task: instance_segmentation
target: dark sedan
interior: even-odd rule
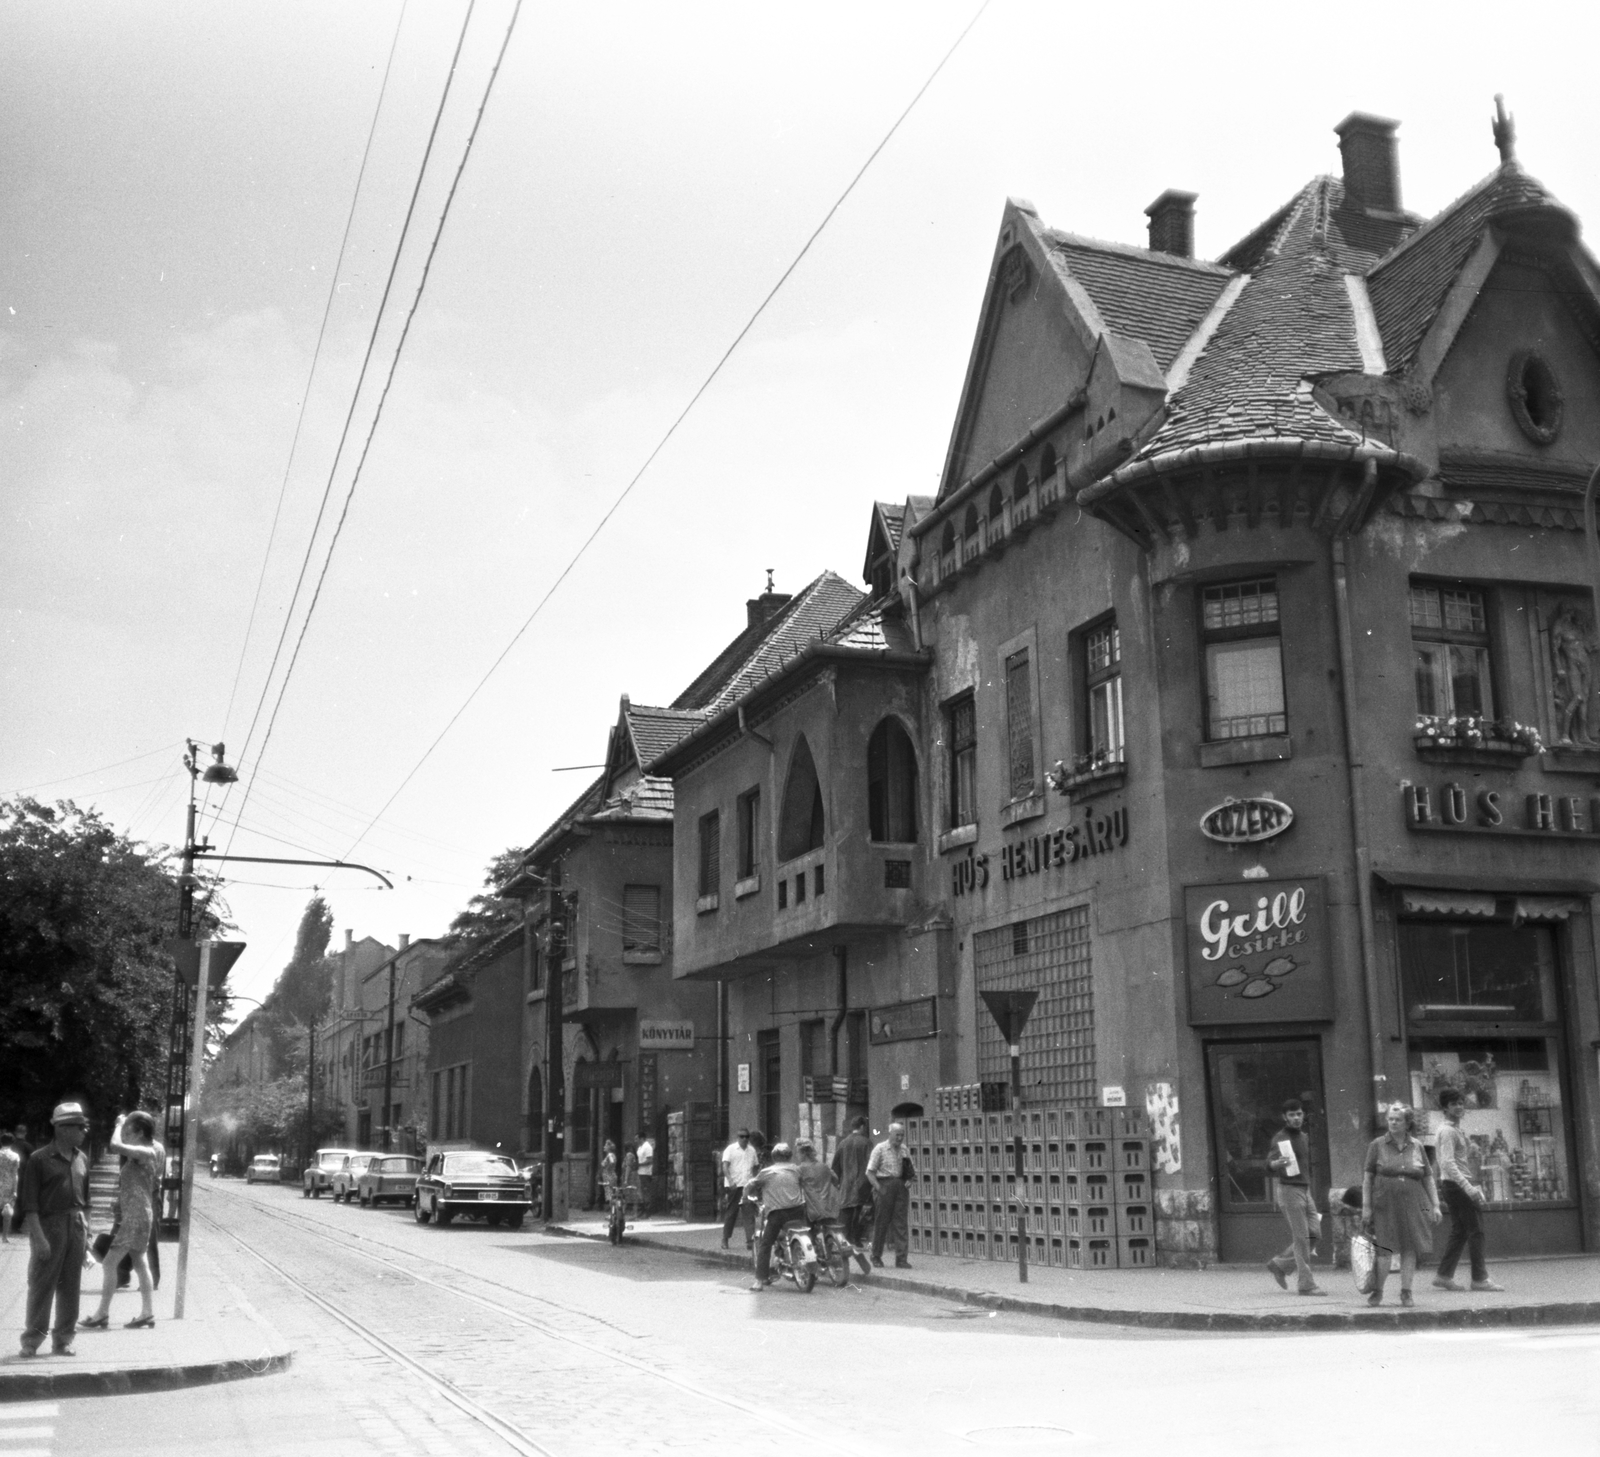
[[[492,1226],[520,1227],[531,1206],[528,1185],[511,1159],[492,1153],[466,1150],[437,1153],[431,1157],[415,1188],[414,1211],[417,1223],[447,1224],[456,1215],[482,1217]]]

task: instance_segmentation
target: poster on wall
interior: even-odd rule
[[[1185,941],[1190,1025],[1206,1025],[1327,1020],[1333,1016],[1331,948],[1328,940],[1324,884],[1320,877],[1193,886],[1185,887]]]

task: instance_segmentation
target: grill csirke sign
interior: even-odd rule
[[[1333,1016],[1330,955],[1323,881],[1317,876],[1302,879],[1249,881],[1185,887],[1186,958],[1190,1025],[1327,1020]]]

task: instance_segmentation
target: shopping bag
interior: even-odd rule
[[[1376,1287],[1377,1250],[1374,1241],[1365,1234],[1358,1233],[1352,1236],[1350,1248],[1352,1276],[1358,1293],[1371,1294]]]

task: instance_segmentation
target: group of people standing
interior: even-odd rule
[[[83,1149],[90,1124],[82,1104],[68,1101],[58,1104],[51,1115],[52,1141],[37,1150],[27,1148],[25,1126],[5,1138],[0,1153],[0,1222],[8,1239],[15,1220],[29,1239],[28,1289],[21,1355],[36,1357],[48,1336],[56,1356],[72,1356],[76,1330],[106,1330],[120,1262],[127,1257],[138,1279],[142,1310],[127,1326],[136,1329],[154,1327],[153,1284],[147,1253],[152,1237],[165,1154],[155,1135],[155,1120],[146,1112],[119,1115],[107,1148],[120,1157],[117,1217],[103,1261],[103,1282],[97,1313],[79,1323],[81,1276],[88,1261],[89,1164]]]
[[[723,1151],[721,1161],[724,1189],[723,1250],[728,1249],[736,1225],[743,1225],[747,1250],[755,1250],[756,1278],[752,1290],[764,1289],[769,1279],[771,1250],[783,1226],[798,1219],[838,1218],[846,1242],[860,1249],[869,1213],[872,1221],[870,1265],[882,1268],[885,1245],[893,1242],[896,1268],[908,1268],[908,1200],[915,1169],[904,1145],[904,1124],[891,1122],[882,1141],[873,1144],[865,1116],[856,1116],[827,1166],[818,1161],[813,1141],[800,1139],[792,1151],[787,1143],[779,1142],[768,1151],[763,1133],[745,1128]]]
[[[651,1212],[655,1206],[655,1143],[650,1135],[646,1134],[622,1156],[619,1164],[617,1144],[609,1138],[604,1141],[598,1176],[598,1181],[602,1202],[609,1205],[618,1187],[637,1188],[640,1207],[644,1212]]]
[[[1475,1152],[1461,1125],[1466,1103],[1460,1091],[1446,1088],[1438,1098],[1443,1121],[1436,1139],[1437,1170],[1419,1139],[1415,1112],[1403,1103],[1392,1103],[1385,1111],[1386,1132],[1368,1144],[1361,1185],[1348,1188],[1341,1197],[1346,1209],[1359,1210],[1362,1228],[1376,1246],[1375,1280],[1367,1304],[1381,1305],[1388,1275],[1399,1265],[1401,1306],[1414,1305],[1413,1289],[1419,1256],[1432,1254],[1433,1232],[1447,1208],[1453,1225],[1432,1282],[1435,1288],[1456,1293],[1465,1289],[1454,1277],[1463,1252],[1469,1257],[1472,1291],[1497,1292],[1504,1288],[1489,1277],[1481,1212],[1488,1199],[1473,1175]],[[1283,1127],[1272,1137],[1267,1165],[1277,1182],[1276,1203],[1289,1228],[1290,1246],[1267,1262],[1267,1270],[1284,1290],[1290,1269],[1296,1273],[1298,1295],[1315,1297],[1327,1294],[1316,1282],[1311,1263],[1320,1233],[1310,1141],[1306,1134],[1306,1111],[1300,1099],[1290,1098],[1282,1106]]]

